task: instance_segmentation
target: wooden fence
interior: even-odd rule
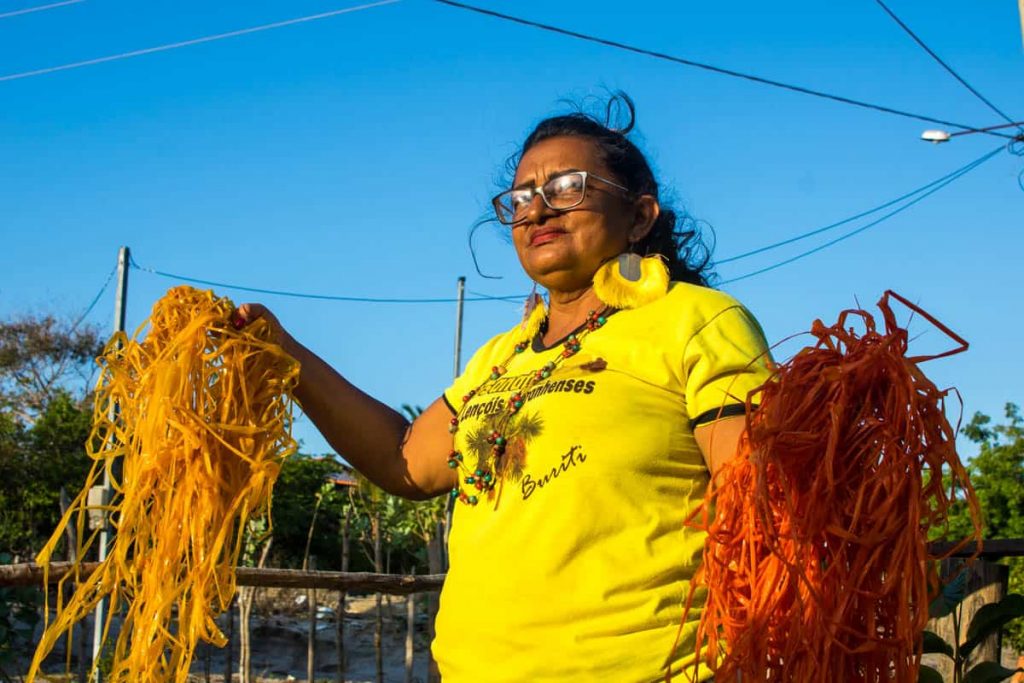
[[[237,584],[241,586],[319,589],[352,592],[368,592],[398,595],[426,592],[436,592],[440,590],[444,580],[444,574],[426,575],[398,575],[356,572],[308,571],[299,570],[238,567],[236,571]],[[12,565],[0,565],[0,586],[20,586],[41,585],[44,577],[43,569],[32,562]],[[49,583],[56,583],[71,570],[73,565],[65,561],[50,564],[48,578]],[[84,579],[98,567],[98,563],[83,563],[80,578]]]
[[[402,595],[439,592],[443,584],[445,574],[411,575],[238,567],[236,573],[238,586],[290,588]],[[1024,557],[1024,539],[993,539],[984,542],[978,559],[971,568],[963,619],[964,624],[969,623],[972,616],[982,605],[999,601],[1005,596],[1007,588],[1007,567],[994,564],[992,560],[1007,557]],[[41,585],[45,579],[43,569],[32,562],[10,565],[0,565],[0,586],[20,586]],[[973,545],[950,552],[957,546],[949,543],[932,543],[929,548],[934,555],[951,555],[943,564],[943,574],[947,575],[959,570],[965,558],[972,556],[976,549]],[[996,634],[976,650],[977,658],[998,661],[1001,645],[1000,634]],[[46,579],[52,585],[73,570],[73,563],[62,562],[50,564]],[[948,641],[956,636],[947,620],[930,622],[929,628],[936,631]],[[412,612],[407,640],[407,680],[411,681]],[[97,569],[99,563],[82,563],[78,579],[83,578]],[[435,671],[431,671],[428,680],[437,680]]]

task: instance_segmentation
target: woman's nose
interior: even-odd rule
[[[537,192],[532,198],[529,205],[526,216],[527,221],[531,223],[538,224],[542,222],[548,217],[554,214],[553,210],[549,208],[541,195]]]

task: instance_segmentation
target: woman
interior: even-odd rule
[[[730,297],[705,286],[701,268],[687,263],[694,233],[675,232],[675,214],[660,207],[656,182],[641,152],[621,132],[580,113],[543,120],[524,142],[512,188],[494,199],[496,218],[510,228],[515,251],[526,274],[549,293],[549,306],[536,305],[516,327],[492,339],[474,354],[463,375],[414,422],[363,393],[281,329],[282,346],[303,364],[296,398],[334,448],[367,477],[391,493],[417,499],[447,494],[458,500],[450,539],[451,566],[442,594],[433,649],[445,683],[504,681],[654,681],[664,678],[666,660],[675,674],[692,662],[697,611],[692,612],[673,653],[689,581],[699,563],[704,537],[683,529],[683,521],[703,495],[709,476],[731,457],[743,427],[745,397],[767,377],[765,340],[755,320]],[[239,325],[262,315],[276,321],[263,306],[247,304],[239,309]]]

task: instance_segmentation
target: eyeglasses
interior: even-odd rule
[[[534,196],[539,195],[547,207],[557,211],[564,211],[580,205],[586,197],[588,180],[596,180],[623,191],[628,197],[635,194],[622,185],[585,171],[572,171],[552,177],[539,188],[525,188],[508,190],[494,197],[492,201],[498,220],[503,224],[512,225],[525,220]]]

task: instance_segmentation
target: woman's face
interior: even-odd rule
[[[540,196],[534,196],[525,221],[512,226],[512,238],[521,265],[531,278],[549,290],[568,292],[581,290],[590,286],[594,274],[603,263],[626,250],[637,223],[637,207],[620,191],[601,182],[588,179],[585,199],[578,207],[562,211],[552,210],[546,206]],[[552,137],[538,143],[523,155],[516,172],[513,188],[539,187],[553,177],[571,170],[584,171],[621,183],[601,161],[595,144],[584,137]]]

